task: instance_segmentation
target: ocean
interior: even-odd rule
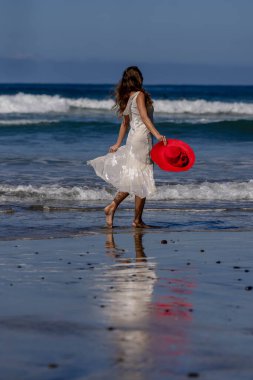
[[[0,216],[1,220],[0,239],[65,237],[100,231],[105,227],[103,208],[113,197],[115,189],[96,176],[92,168],[86,164],[87,160],[107,153],[109,146],[116,142],[120,121],[112,110],[114,85],[42,84],[0,84]],[[154,123],[159,132],[170,138],[180,139],[191,145],[196,155],[196,163],[190,171],[179,173],[165,172],[154,166],[154,172],[157,188],[156,194],[147,200],[144,216],[144,222],[168,231],[237,230],[252,230],[253,226],[253,86],[198,86],[148,85],[144,86],[154,99]],[[115,226],[121,231],[130,227],[133,216],[133,199],[129,198],[121,204],[115,219]]]

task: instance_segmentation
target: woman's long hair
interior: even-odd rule
[[[117,111],[119,116],[121,116],[126,106],[131,92],[136,91],[140,91],[144,93],[145,97],[145,102],[146,106],[152,106],[153,103],[150,95],[145,90],[142,86],[143,81],[143,77],[140,69],[136,66],[130,66],[125,69],[123,73],[122,78],[118,83],[115,88],[115,92],[114,93]]]

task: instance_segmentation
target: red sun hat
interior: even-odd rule
[[[194,164],[195,160],[195,155],[193,149],[189,145],[182,141],[174,139],[167,139],[167,146],[162,141],[154,145],[150,153],[151,159],[162,169],[166,171],[180,172],[189,170]]]

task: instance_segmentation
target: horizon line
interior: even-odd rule
[[[25,82],[21,81],[13,82],[1,82],[0,80],[0,85],[92,85],[94,86],[99,85],[112,86],[116,86],[117,83],[107,82],[45,82]],[[142,87],[149,86],[186,86],[188,87],[193,86],[197,86],[199,87],[204,86],[217,87],[215,86],[226,87],[232,87],[236,86],[247,87],[252,87],[253,85],[253,81],[252,84],[243,84],[239,83],[233,84],[223,84],[219,83],[215,84],[213,83],[203,83],[199,84],[195,83],[188,84],[184,83],[147,83]]]

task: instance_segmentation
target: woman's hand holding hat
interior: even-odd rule
[[[161,143],[162,141],[164,145],[167,145],[167,140],[166,136],[160,135],[160,133],[157,137],[157,141],[158,139]]]

